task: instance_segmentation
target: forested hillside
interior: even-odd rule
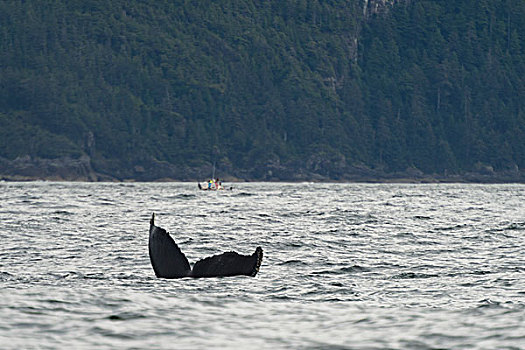
[[[525,0],[388,1],[384,0],[177,1],[103,0],[12,0],[0,2],[0,177],[111,179],[194,179],[209,176],[215,163],[218,176],[255,180],[342,180],[431,175],[445,178],[470,173],[485,175],[503,174],[512,179],[524,180],[525,154]]]

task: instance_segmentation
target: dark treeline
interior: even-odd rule
[[[95,172],[118,178],[154,179],[159,177],[186,178],[200,176],[214,164],[225,174],[252,179],[295,179],[297,174],[313,174],[332,179],[343,179],[357,171],[373,171],[388,174],[414,169],[429,174],[459,174],[472,171],[501,172],[525,169],[525,1],[519,0],[396,1],[394,6],[371,0],[365,10],[363,1],[284,0],[280,1],[165,1],[113,0],[30,1],[14,0],[0,2],[0,158],[11,160],[25,156],[47,159],[88,156]]]

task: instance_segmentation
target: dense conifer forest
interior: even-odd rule
[[[524,180],[525,159],[525,0],[457,0],[453,1],[365,0],[196,1],[84,0],[11,0],[0,2],[0,177],[7,178],[124,179],[151,180],[166,178],[185,180],[210,176],[214,164],[218,176],[251,180],[352,180],[431,176],[444,179],[473,174]]]

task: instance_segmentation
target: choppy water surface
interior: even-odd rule
[[[154,184],[0,183],[0,345],[3,349],[38,348],[74,348],[123,349],[127,348],[186,349],[208,348],[399,349],[469,348],[482,349],[522,349],[525,343],[525,185],[282,184],[264,183],[234,184],[234,190],[217,193],[199,192],[194,184],[169,183]],[[258,277],[166,280],[156,278],[150,265],[147,246],[150,213],[157,213],[156,224],[168,230],[191,262],[229,249],[250,255],[258,244],[263,247],[265,255]]]

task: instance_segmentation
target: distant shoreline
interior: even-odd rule
[[[316,170],[294,166],[278,164],[268,164],[257,168],[241,169],[218,169],[214,172],[212,166],[206,164],[196,167],[176,165],[158,161],[130,168],[115,168],[110,171],[103,171],[92,164],[90,157],[86,156],[75,158],[66,157],[54,159],[46,159],[27,156],[11,160],[0,157],[0,180],[14,182],[41,181],[96,182],[200,182],[208,180],[212,172],[225,183],[260,182],[285,182],[298,183],[303,182],[326,183],[525,183],[525,171],[517,168],[506,170],[495,170],[489,165],[480,165],[473,171],[467,171],[457,174],[446,173],[442,174],[428,174],[412,166],[402,171],[388,172],[382,169],[371,168],[364,165],[346,165],[330,169],[323,172]]]
[[[497,176],[475,176],[471,175],[459,176],[441,177],[426,176],[415,178],[406,178],[391,177],[378,178],[340,179],[301,179],[297,180],[283,179],[230,179],[226,178],[222,181],[226,183],[233,184],[262,182],[271,183],[301,183],[305,182],[314,183],[338,183],[342,184],[349,183],[392,184],[452,184],[456,183],[471,184],[525,184],[525,179],[521,178],[512,178]],[[205,178],[199,180],[185,179],[165,178],[150,180],[126,179],[121,180],[113,178],[106,178],[98,180],[91,180],[84,177],[66,179],[58,176],[42,177],[33,177],[14,175],[0,175],[0,182],[11,182],[15,183],[36,182],[60,182],[83,183],[196,183],[205,181]]]

